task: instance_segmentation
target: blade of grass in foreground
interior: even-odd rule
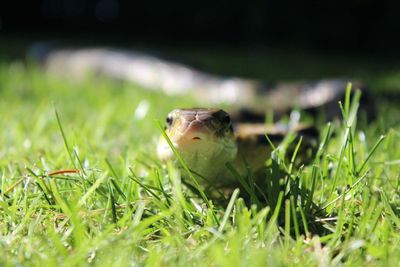
[[[226,209],[224,216],[220,225],[218,229],[218,232],[222,233],[223,230],[228,220],[232,210],[234,206],[234,204],[239,194],[239,189],[235,189],[233,193],[232,194],[231,198]]]
[[[108,159],[105,159],[106,163],[114,177],[114,178],[111,179],[111,182],[114,187],[122,198],[125,200],[127,199],[125,195],[115,179],[119,178],[118,177],[113,167]]]
[[[70,147],[67,140],[64,130],[62,126],[61,120],[57,111],[55,107],[54,106],[54,111],[56,116],[57,122],[62,136],[66,150],[71,162],[75,168],[77,168],[71,152]]]
[[[369,160],[373,154],[374,154],[381,143],[386,137],[385,135],[382,135],[379,139],[375,144],[371,150],[368,154],[365,160],[362,164],[357,171],[358,175],[362,171]]]

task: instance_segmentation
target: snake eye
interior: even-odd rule
[[[221,122],[225,124],[229,124],[231,121],[230,116],[228,114],[224,114],[224,115],[221,120]]]
[[[219,110],[216,114],[216,116],[220,122],[221,123],[224,125],[229,125],[231,121],[229,114],[222,110]]]
[[[171,117],[170,115],[166,118],[166,122],[168,126],[171,126],[173,121],[172,115]]]

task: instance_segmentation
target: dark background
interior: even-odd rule
[[[119,0],[62,0],[10,1],[2,0],[0,4],[0,35],[24,34],[29,35],[36,34],[48,36],[69,36],[83,38],[113,38],[114,40],[207,43],[216,43],[234,45],[255,45],[297,47],[322,50],[337,50],[391,53],[397,52],[399,45],[400,21],[399,17],[400,1],[390,0],[383,1],[371,0],[326,1],[308,0],[303,1],[267,0],[244,1],[230,0],[203,1]]]

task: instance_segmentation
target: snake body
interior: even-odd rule
[[[190,66],[138,51],[103,47],[76,48],[72,47],[58,47],[48,43],[36,43],[30,49],[27,55],[38,60],[47,72],[73,80],[81,80],[89,74],[103,75],[116,80],[121,80],[140,85],[144,89],[154,90],[158,89],[169,95],[191,95],[201,106],[218,107],[222,104],[234,107],[230,112],[240,109],[245,109],[255,113],[262,114],[272,112],[278,116],[286,113],[295,107],[304,110],[322,108],[328,119],[341,114],[336,103],[344,97],[348,80],[344,79],[326,79],[309,82],[282,82],[274,83],[242,77],[216,75],[199,70]],[[363,84],[353,80],[353,88],[364,88]]]

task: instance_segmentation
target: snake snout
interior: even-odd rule
[[[185,132],[184,135],[186,138],[184,139],[196,141],[209,139],[210,137],[210,132],[208,128],[204,123],[204,122],[197,120],[195,120],[190,123]]]

